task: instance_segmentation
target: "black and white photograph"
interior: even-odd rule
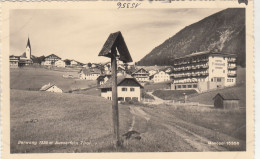
[[[246,152],[248,148],[247,126],[250,122],[247,118],[249,108],[247,96],[248,57],[247,44],[247,7],[206,7],[196,8],[192,7],[174,8],[142,8],[142,2],[123,3],[125,2],[114,2],[114,8],[64,9],[56,8],[44,9],[9,9],[9,50],[8,54],[9,62],[10,118],[10,154],[88,153],[155,152]]]

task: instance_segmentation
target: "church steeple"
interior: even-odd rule
[[[28,39],[26,47],[30,46],[28,47],[31,48],[29,36]]]
[[[26,57],[27,59],[31,59],[31,49],[30,40],[28,36],[28,39],[26,47]]]

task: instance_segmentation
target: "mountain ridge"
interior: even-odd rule
[[[237,54],[237,64],[243,67],[245,67],[245,30],[245,8],[229,8],[211,15],[197,22],[185,27],[174,35],[166,40],[161,44],[157,46],[149,53],[140,60],[136,65],[173,65],[173,59],[187,55],[196,52],[213,50],[217,49],[224,53],[233,54]]]

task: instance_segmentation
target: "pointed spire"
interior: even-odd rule
[[[26,47],[29,46],[31,48],[29,37],[28,35],[28,41]]]

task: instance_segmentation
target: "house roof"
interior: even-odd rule
[[[132,74],[140,74],[138,72],[141,70],[143,70],[147,73],[145,74],[149,74],[149,73],[146,69],[142,68],[141,68],[137,70]],[[143,74],[145,73],[140,73]]]
[[[239,99],[234,93],[230,92],[226,93],[218,93],[213,99],[213,100],[218,96],[219,96],[224,100],[239,100]]]
[[[40,90],[41,91],[45,91],[52,87],[53,86],[57,86],[54,84],[49,84],[51,83],[47,84],[43,86],[42,87]]]
[[[114,47],[116,47],[120,55],[119,60],[120,60],[126,63],[129,62],[133,62],[133,61],[130,54],[126,44],[122,35],[120,31],[113,33],[111,33],[103,46],[102,50],[100,51],[99,56],[111,57],[111,49]]]
[[[109,74],[104,74],[100,75],[97,79],[98,80],[102,80],[106,77],[110,78],[112,76]]]
[[[117,85],[120,86],[120,85],[124,80],[129,79],[134,80],[142,89],[143,87],[136,79],[129,75],[125,75],[127,76],[118,76],[117,79]],[[108,81],[99,87],[100,88],[111,88],[112,86],[112,79],[109,79]]]
[[[86,74],[84,75],[89,74],[101,74],[101,70],[96,68],[84,68],[79,72],[83,72],[83,74]]]
[[[57,58],[62,59],[60,57],[54,54],[51,54],[45,57],[46,58],[50,58],[48,57],[53,56]]]
[[[184,57],[175,58],[174,60],[182,59],[191,57],[196,56],[204,55],[208,55],[223,56],[231,56],[235,57],[237,55],[233,54],[230,54],[218,52],[210,51],[204,51],[200,52],[192,53],[191,54],[183,56]]]

